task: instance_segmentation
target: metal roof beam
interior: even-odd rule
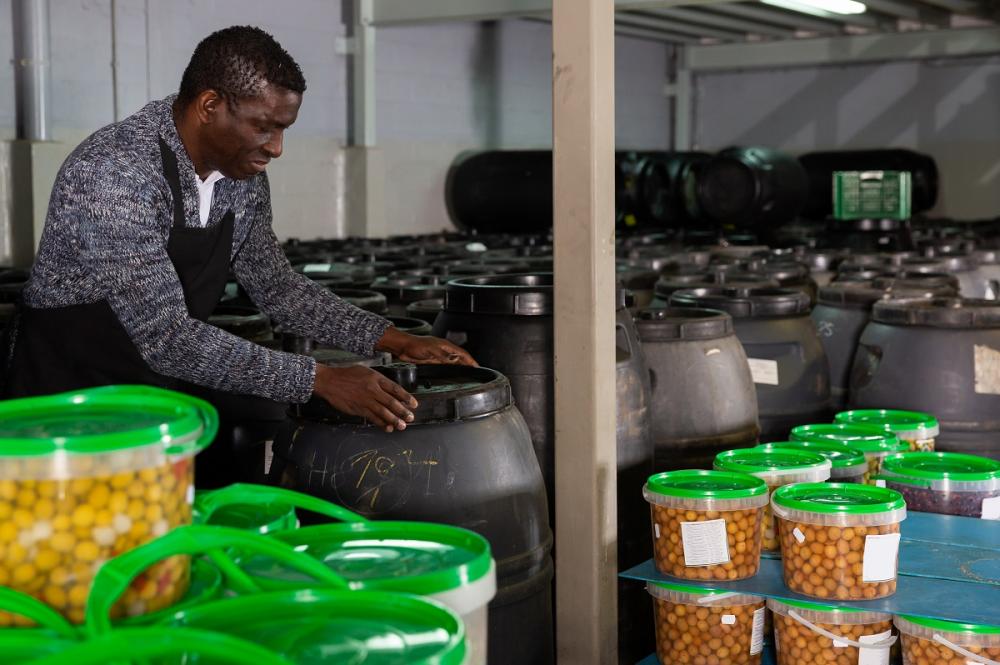
[[[744,34],[753,34],[781,38],[789,38],[794,36],[794,30],[786,27],[778,27],[770,24],[727,16],[714,12],[710,9],[702,10],[696,10],[678,8],[674,9],[666,9],[650,10],[646,13],[672,20],[682,21],[692,24],[698,24],[726,29],[739,31]]]
[[[744,40],[746,36],[745,32],[729,30],[721,30],[714,28],[699,26],[654,15],[647,12],[619,12],[616,16],[616,22],[627,24],[632,24],[659,30],[663,30],[700,37],[711,38],[726,41]]]
[[[984,8],[982,4],[974,0],[919,0],[922,4],[931,5],[952,12],[970,14],[979,14]]]
[[[700,39],[688,35],[681,35],[674,33],[665,32],[661,30],[636,27],[622,23],[616,19],[615,28],[615,33],[621,35],[641,39],[679,44],[695,45],[700,44]]]
[[[902,19],[924,22],[928,22],[945,27],[949,24],[949,13],[929,6],[922,6],[911,1],[895,0],[863,0],[870,9]]]
[[[376,0],[371,23],[376,26],[450,21],[471,21],[521,17],[551,17],[552,0]],[[616,11],[684,6],[705,6],[728,3],[733,0],[614,0]]]
[[[687,49],[688,65],[694,71],[715,71],[804,66],[812,66],[983,55],[994,55],[1000,53],[1000,28],[972,29],[896,33],[793,40],[765,43],[694,46]]]
[[[869,13],[855,14],[832,14],[825,16],[820,20],[826,20],[836,24],[849,25],[875,30],[883,28],[887,26],[886,22]],[[777,11],[790,15],[793,21],[797,21],[804,14],[793,10],[777,9]],[[758,0],[758,4],[764,4],[762,0]],[[888,24],[894,29],[894,25]]]
[[[803,14],[795,14],[757,5],[732,4],[715,6],[712,11],[724,14],[787,27],[795,30],[802,29],[824,34],[838,33],[842,31],[842,26]]]

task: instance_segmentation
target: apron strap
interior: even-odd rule
[[[173,228],[186,228],[186,221],[183,199],[180,183],[179,170],[176,156],[164,140],[160,136],[159,143],[162,163],[164,174],[171,191],[173,202]]]

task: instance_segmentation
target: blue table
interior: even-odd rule
[[[901,526],[902,536],[899,561],[899,577],[896,594],[888,598],[870,601],[821,601],[825,603],[897,614],[910,614],[932,618],[982,624],[1000,625],[1000,521],[993,521],[911,512]],[[780,556],[768,554],[762,557],[760,572],[754,578],[736,582],[706,584],[688,581],[682,583],[728,589],[779,599],[814,600],[791,591],[783,584]],[[659,574],[650,560],[620,574],[626,578],[645,581],[677,582],[678,579]],[[656,656],[652,656],[640,665],[656,665]],[[765,652],[764,663],[770,662]]]

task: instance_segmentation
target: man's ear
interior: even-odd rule
[[[216,91],[212,89],[207,89],[200,93],[195,99],[193,103],[194,109],[201,124],[212,124],[216,122],[221,108],[225,103],[224,98]]]

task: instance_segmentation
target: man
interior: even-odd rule
[[[385,350],[408,362],[474,364],[468,353],[444,340],[402,334],[384,319],[350,305],[307,278],[292,271],[274,235],[266,165],[282,154],[283,132],[294,123],[307,85],[297,64],[268,33],[253,27],[232,27],[212,34],[198,45],[184,73],[178,95],[152,102],[130,118],[99,130],[80,145],[62,166],[54,185],[39,251],[27,286],[11,353],[9,396],[44,394],[114,383],[144,383],[184,389],[192,384],[218,392],[301,404],[315,393],[341,412],[362,417],[388,431],[405,429],[417,401],[398,385],[365,367],[334,369],[317,364],[312,358],[266,349],[205,323],[222,296],[230,271],[262,310],[289,332],[365,355]]]

